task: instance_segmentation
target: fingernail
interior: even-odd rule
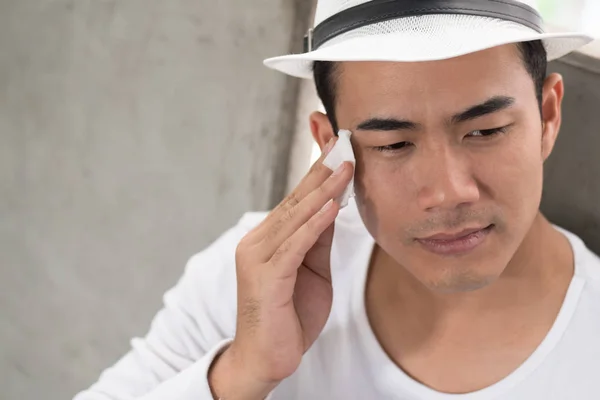
[[[330,152],[333,147],[335,140],[334,142],[334,138],[332,138],[326,145],[323,151],[323,154],[326,155]]]
[[[332,206],[333,202],[333,199],[331,199],[324,205],[320,211],[320,213],[324,213],[328,211]]]
[[[339,175],[344,171],[346,164],[345,162],[344,162],[335,170],[331,176],[334,177],[335,177]]]

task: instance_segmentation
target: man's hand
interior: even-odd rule
[[[334,173],[321,163],[335,143],[332,139],[322,155],[295,190],[267,216],[265,220],[241,240],[236,253],[238,308],[236,335],[232,344],[214,364],[210,374],[210,381],[213,392],[219,397],[228,400],[262,400],[284,379],[293,374],[300,364],[304,354],[317,339],[325,325],[331,309],[333,296],[330,268],[330,257],[335,219],[339,211],[339,205],[333,200],[342,194],[354,174],[352,163],[345,163]]]

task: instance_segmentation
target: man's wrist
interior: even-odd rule
[[[262,382],[252,377],[249,369],[245,368],[235,353],[231,345],[214,358],[208,374],[208,381],[213,396],[215,400],[264,400],[278,384],[272,383]]]

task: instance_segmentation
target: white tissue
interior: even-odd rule
[[[355,155],[350,140],[352,133],[347,130],[341,130],[337,133],[339,138],[334,146],[323,162],[324,165],[334,171],[345,162],[351,162],[355,166]],[[341,208],[347,207],[350,198],[354,197],[354,177],[353,177],[343,194],[336,200],[339,204]]]

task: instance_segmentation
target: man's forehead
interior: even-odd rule
[[[452,59],[417,63],[379,62],[350,62],[342,63],[338,66],[337,81],[338,105],[342,114],[345,107],[354,110],[353,115],[359,109],[369,112],[379,112],[391,114],[400,107],[407,112],[422,110],[427,105],[450,113],[464,109],[496,96],[508,96],[516,98],[526,90],[533,92],[533,81],[527,72],[515,45],[507,45]]]
[[[470,73],[476,72],[480,75],[493,76],[503,72],[514,73],[518,65],[525,71],[523,60],[516,44],[509,44],[449,59],[420,62],[363,61],[356,62],[348,61],[339,63],[337,69],[338,78],[342,84],[344,81],[355,82],[359,76],[364,81],[372,82],[384,78],[398,80],[405,82],[411,79],[434,79],[439,80],[452,78],[468,77]]]

